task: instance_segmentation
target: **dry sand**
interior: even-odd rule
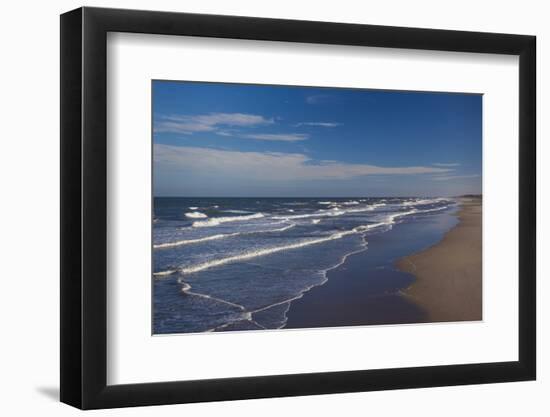
[[[461,208],[458,214],[460,222],[445,235],[441,242],[426,250],[403,258],[396,263],[401,270],[415,275],[417,281],[404,291],[405,296],[427,311],[430,321],[473,321],[482,319],[482,204],[481,198],[463,198],[461,202]]]

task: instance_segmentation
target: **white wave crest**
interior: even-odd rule
[[[177,272],[177,270],[167,270],[165,271],[154,272],[153,274],[154,276],[159,277],[165,276],[173,274]]]
[[[205,242],[215,240],[223,239],[242,235],[246,235],[264,233],[269,233],[280,232],[285,231],[295,226],[295,223],[291,223],[280,228],[265,230],[261,230],[245,232],[238,232],[223,234],[219,234],[193,239],[189,239],[163,243],[155,245],[153,245],[153,249],[160,249],[180,246],[185,245],[196,244]]]
[[[179,246],[183,245],[200,243],[208,241],[222,239],[227,237],[234,236],[238,235],[240,233],[233,233],[231,234],[220,234],[194,239],[182,240],[153,245],[153,248],[156,249],[166,248]]]
[[[205,214],[200,212],[198,212],[194,211],[196,212],[191,212],[185,213],[185,216],[189,218],[205,218],[209,217]]]
[[[356,227],[355,229],[356,231],[365,232],[378,227],[387,226],[391,231],[391,229],[395,223],[397,218],[417,213],[425,212],[423,211],[418,211],[417,209],[413,209],[405,212],[399,212],[391,214],[386,217],[384,221]]]
[[[444,210],[448,208],[448,206],[441,206],[443,207],[438,207],[430,209],[420,210],[419,209],[418,213],[424,213],[438,211]]]
[[[388,216],[387,219],[387,224],[393,224],[395,223],[395,219],[408,215],[418,213],[418,211],[417,209],[413,209],[405,212],[400,212],[394,213]]]
[[[423,205],[437,203],[435,202],[448,201],[444,198],[435,198],[431,199],[419,199],[412,201],[407,201],[401,204],[404,206],[410,206]]]
[[[265,216],[261,213],[256,213],[254,214],[241,216],[223,217],[211,218],[207,220],[203,221],[195,221],[192,226],[195,227],[210,227],[219,225],[223,223],[240,221],[244,221],[254,219],[262,218]]]
[[[285,220],[296,219],[315,218],[324,217],[340,216],[349,213],[357,213],[371,211],[377,208],[382,207],[386,205],[385,203],[378,203],[370,205],[356,208],[348,208],[332,207],[329,209],[320,209],[313,213],[293,215],[277,216],[272,217],[275,219],[281,219]],[[322,202],[319,202],[320,205]],[[333,203],[327,202],[331,204]]]
[[[324,210],[313,213],[305,214],[292,215],[280,216],[274,216],[273,219],[283,220],[300,219],[316,217],[324,217],[339,216],[344,214],[347,212],[342,210],[334,209],[329,210]]]
[[[336,232],[328,236],[314,239],[306,240],[286,245],[250,251],[241,254],[213,260],[195,265],[179,269],[179,273],[189,274],[235,262],[242,261],[272,254],[284,251],[291,250],[335,240],[354,234],[364,233],[377,227],[386,226],[392,227],[398,218],[413,214],[418,214],[442,210],[448,208],[448,206],[423,210],[413,209],[406,211],[393,213],[387,216],[384,221],[365,225],[358,226],[350,230]],[[178,271],[171,270],[156,273],[153,275],[160,276],[173,274]],[[292,224],[279,229],[285,230],[296,225]],[[313,219],[312,223],[318,223],[320,219]],[[250,216],[241,216],[245,218]]]
[[[367,206],[369,207],[365,207],[353,209],[346,209],[345,212],[348,213],[356,213],[370,211],[374,210],[377,207],[371,206]]]
[[[439,207],[430,209],[419,210],[414,208],[408,211],[394,213],[387,216],[386,221],[369,225],[368,224],[369,229],[385,225],[390,227],[390,228],[394,225],[397,218],[413,214],[420,214],[437,211],[440,211],[448,208],[448,206]]]
[[[291,250],[339,239],[345,236],[362,232],[362,230],[356,228],[348,231],[337,232],[329,236],[321,238],[307,240],[287,245],[250,251],[242,254],[214,260],[188,267],[180,269],[180,272],[184,274],[189,274],[234,262],[242,261],[276,253],[284,251]]]

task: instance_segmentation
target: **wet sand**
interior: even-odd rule
[[[458,214],[459,222],[453,229],[449,231],[439,243],[426,250],[400,259],[397,263],[398,268],[415,276],[416,280],[410,287],[403,291],[405,297],[413,302],[426,311],[430,322],[457,321],[473,321],[482,319],[482,203],[480,198],[470,198],[461,200],[461,208]]]
[[[303,298],[293,302],[287,315],[286,329],[299,328],[338,327],[369,325],[394,324],[425,322],[427,318],[425,312],[412,301],[400,295],[398,287],[411,281],[410,275],[389,269],[380,269],[374,274],[369,272],[365,273],[365,259],[368,252],[364,252],[350,256],[342,267],[329,272],[329,281],[324,285],[313,289],[305,294]],[[393,282],[394,289],[386,292],[377,288],[377,282]]]

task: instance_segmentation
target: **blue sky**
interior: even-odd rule
[[[370,196],[447,196],[481,192],[482,148],[482,95],[328,88],[273,86],[213,83],[153,81],[154,196],[237,196],[277,197]]]

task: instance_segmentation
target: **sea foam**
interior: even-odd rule
[[[241,254],[233,256],[217,259],[192,266],[183,268],[178,271],[184,274],[189,274],[230,263],[252,259],[258,257],[272,254],[288,250],[296,249],[337,239],[340,239],[345,236],[360,232],[355,230],[338,232],[326,237],[301,241],[296,243],[251,251]]]
[[[189,218],[205,218],[209,217],[205,214],[200,212],[194,211],[196,212],[191,212],[185,213],[185,216]]]
[[[171,242],[167,242],[154,245],[153,246],[154,249],[159,249],[175,247],[184,245],[197,244],[209,241],[222,239],[244,235],[267,233],[282,232],[287,230],[297,225],[295,223],[291,223],[279,228],[264,230],[260,230],[245,232],[238,232],[223,234],[218,234],[199,238],[191,239],[180,240]]]
[[[367,232],[377,227],[387,226],[391,229],[398,218],[414,214],[419,214],[447,209],[448,206],[421,210],[414,208],[410,210],[392,213],[386,216],[383,221],[355,227],[350,230],[338,231],[324,237],[300,241],[295,243],[267,248],[248,251],[240,254],[212,260],[182,268],[176,271],[173,270],[158,272],[153,275],[157,276],[162,276],[171,274],[177,272],[184,274],[190,274],[211,268],[235,262],[243,261],[284,251],[291,250],[335,240],[354,234],[359,234]],[[155,248],[160,248],[202,242],[209,240],[214,240],[244,234],[259,233],[257,232],[240,232],[215,235],[202,238],[185,240],[156,245]],[[194,222],[192,226],[199,227],[214,226],[224,222],[245,220],[264,217],[262,213],[258,213],[248,216],[225,217],[213,218],[203,221]],[[334,215],[332,210],[328,210],[323,213],[314,213],[306,215],[285,216],[284,219],[295,218],[300,218],[329,216]],[[365,208],[348,210],[341,213],[372,210],[373,205]],[[292,223],[281,228],[271,231],[283,231],[296,225]],[[312,223],[317,224],[320,219],[313,219]]]
[[[240,221],[244,221],[254,219],[262,218],[265,216],[261,213],[256,213],[254,214],[241,216],[221,217],[211,218],[207,220],[203,221],[195,221],[192,226],[195,227],[210,227],[219,225],[223,223]]]

